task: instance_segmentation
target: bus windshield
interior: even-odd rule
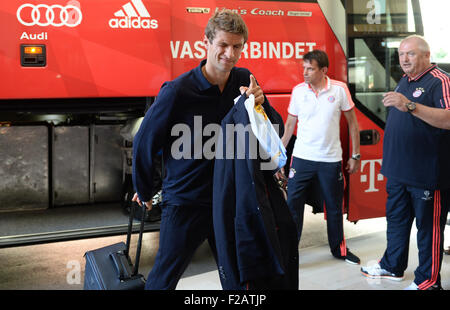
[[[369,117],[383,129],[387,112],[381,101],[384,93],[393,90],[396,86],[403,73],[399,63],[397,50],[402,39],[411,34],[423,35],[429,43],[431,48],[431,61],[448,71],[450,64],[450,41],[446,39],[450,27],[445,22],[450,6],[450,1],[446,0],[347,0],[348,44],[349,85],[355,97],[356,101]]]

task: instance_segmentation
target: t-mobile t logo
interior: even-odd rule
[[[379,189],[375,187],[376,183],[375,181],[383,181],[384,177],[381,173],[375,173],[376,169],[375,170],[377,163],[381,168],[382,160],[383,159],[373,159],[371,160],[362,160],[361,163],[361,173],[364,172],[364,167],[365,169],[366,164],[369,164],[369,171],[368,175],[366,174],[361,174],[360,179],[361,183],[369,182],[369,187],[364,191],[367,192],[377,192],[380,190]],[[378,172],[380,170],[378,169],[377,169]]]

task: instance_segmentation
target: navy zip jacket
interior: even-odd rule
[[[214,165],[214,158],[206,157],[203,151],[210,141],[212,134],[206,130],[210,124],[215,124],[220,128],[221,121],[233,106],[235,97],[240,96],[239,86],[249,86],[251,73],[247,69],[235,67],[231,70],[225,89],[221,93],[218,86],[210,84],[202,74],[201,68],[207,61],[203,60],[199,66],[185,73],[173,80],[163,84],[156,100],[147,112],[133,142],[133,184],[140,200],[146,202],[152,199],[152,189],[154,169],[154,159],[162,149],[165,169],[165,176],[162,187],[163,204],[182,205],[197,205],[212,206],[212,185]],[[263,106],[272,122],[272,108],[266,98]]]
[[[249,123],[249,118],[244,105],[245,96],[241,96],[237,103],[222,121],[223,141],[223,151],[233,143],[235,151],[238,143],[244,143],[246,154],[244,159],[228,158],[230,156],[216,157],[214,172],[213,201],[213,219],[220,279],[223,289],[245,289],[255,287],[255,283],[259,283],[258,288],[275,289],[298,289],[298,262],[297,231],[285,200],[273,176],[273,171],[261,171],[261,159],[253,159],[249,156],[248,139],[237,139],[235,132],[226,132],[226,125],[241,124],[246,127]]]
[[[386,177],[411,186],[424,189],[450,189],[450,130],[441,129],[432,126],[411,114],[391,107],[388,111],[384,137],[383,154],[383,160],[381,172]],[[412,79],[405,75],[401,78],[395,91],[404,95],[410,100],[430,107],[450,110],[450,76],[434,64],[420,75]]]

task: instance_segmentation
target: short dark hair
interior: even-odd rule
[[[323,51],[321,50],[314,50],[307,53],[303,56],[303,60],[312,63],[312,60],[316,60],[317,63],[320,69],[324,67],[329,67],[329,62],[327,54]]]
[[[247,42],[248,36],[248,30],[246,25],[241,16],[229,9],[223,9],[219,11],[216,11],[214,15],[210,18],[207,25],[205,29],[205,35],[211,43],[214,39],[217,31],[220,30],[231,33],[235,34],[242,35],[244,39],[244,43]]]

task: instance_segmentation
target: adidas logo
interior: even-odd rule
[[[147,9],[141,0],[132,0],[124,5],[123,5],[121,9],[114,13],[115,18],[111,18],[109,21],[109,26],[112,28],[121,28],[148,29],[154,29],[158,28],[158,22],[156,19],[152,19]]]

